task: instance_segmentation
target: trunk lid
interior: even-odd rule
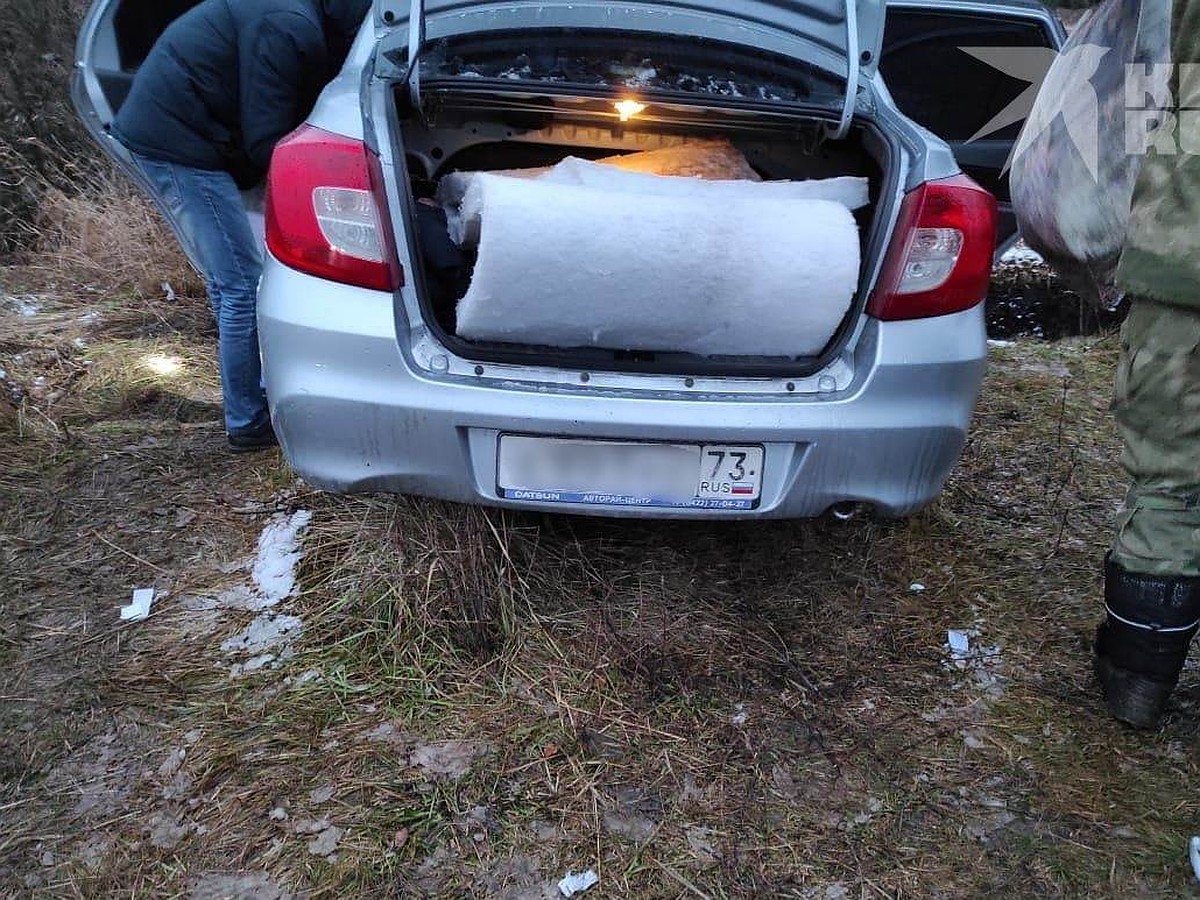
[[[375,11],[379,25],[396,30],[393,38],[384,38],[383,51],[404,49],[414,106],[420,108],[419,66],[412,64],[430,41],[488,32],[564,29],[631,32],[681,36],[751,47],[818,67],[843,81],[838,135],[844,135],[854,110],[860,77],[873,75],[878,64],[885,20],[884,0],[663,0],[615,3],[581,0],[375,0]]]

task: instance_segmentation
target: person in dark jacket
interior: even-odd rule
[[[138,73],[113,125],[113,134],[129,151],[205,277],[209,298],[219,326],[219,353],[228,445],[236,452],[265,448],[275,443],[262,384],[255,309],[261,265],[261,251],[246,216],[239,190],[254,186],[265,174],[275,144],[304,120],[324,85],[337,73],[372,0],[205,0],[172,23],[158,39]]]

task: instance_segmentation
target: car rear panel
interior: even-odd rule
[[[907,514],[934,499],[960,453],[981,380],[986,352],[981,308],[935,319],[888,323],[870,320],[856,344],[848,387],[799,396],[782,382],[774,392],[724,394],[680,380],[673,389],[635,391],[587,383],[533,384],[483,370],[482,375],[420,374],[397,340],[389,295],[319,281],[268,259],[259,309],[264,365],[276,426],[293,467],[314,486],[339,491],[387,490],[490,505],[623,516],[732,517],[801,517],[818,515],[839,502],[863,502],[890,516]],[[763,445],[766,451],[762,500],[758,510],[650,510],[619,506],[576,506],[499,498],[496,488],[496,445],[501,433],[608,439]]]

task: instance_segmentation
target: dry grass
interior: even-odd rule
[[[0,363],[20,392],[9,431],[0,431],[0,672],[0,879],[57,896],[178,895],[207,874],[243,870],[315,896],[539,896],[566,871],[595,867],[603,879],[588,897],[1180,896],[1190,889],[1183,848],[1194,825],[1200,685],[1191,671],[1162,733],[1134,736],[1106,719],[1089,677],[1086,640],[1098,613],[1098,563],[1121,486],[1106,407],[1116,342],[1104,339],[998,349],[965,460],[938,505],[906,522],[720,524],[628,522],[516,515],[403,498],[311,495],[274,455],[233,461],[221,449],[211,332],[200,296],[136,294],[138,278],[184,280],[165,260],[118,276],[114,293],[54,290],[33,318],[5,311]],[[277,510],[312,509],[297,595],[278,609],[304,621],[290,659],[236,679],[221,644],[257,617],[217,599],[246,580],[256,534]],[[118,628],[113,607],[148,583],[162,593],[150,622]],[[947,657],[946,629],[971,628],[979,655],[960,668]],[[469,762],[465,774],[437,776],[420,763],[433,747]],[[308,850],[324,825],[344,830],[334,859]],[[156,374],[146,360],[178,358],[177,374]],[[120,255],[123,243],[89,245],[72,229],[71,243]]]
[[[79,298],[117,295],[142,302],[164,299],[164,283],[170,283],[174,294],[197,300],[205,295],[198,275],[188,266],[185,257],[151,203],[122,175],[105,170],[92,176],[85,192],[69,195],[48,187],[42,198],[35,222],[37,237],[30,250],[22,254],[5,279],[43,293]]]

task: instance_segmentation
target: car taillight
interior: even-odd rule
[[[378,159],[363,143],[305,125],[281,141],[274,150],[269,172],[265,210],[266,243],[270,253],[287,266],[330,280],[390,292],[403,285],[403,273],[396,258]]]
[[[987,294],[995,245],[997,211],[995,198],[969,178],[961,175],[922,184],[904,197],[891,246],[867,308],[869,314],[883,320],[902,320],[939,316],[969,309],[982,301]]]

